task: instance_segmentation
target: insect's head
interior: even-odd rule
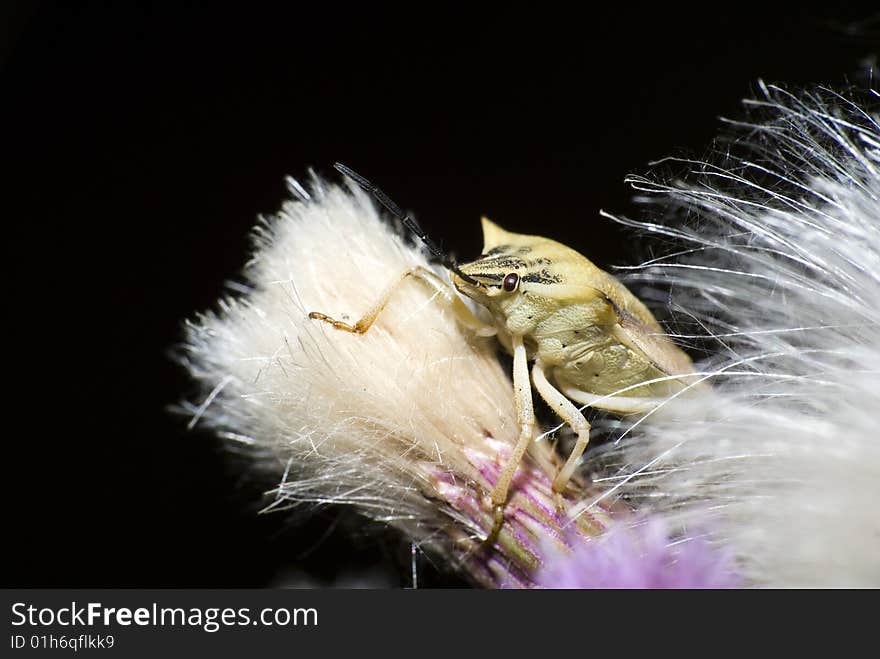
[[[552,269],[554,247],[558,247],[557,243],[540,237],[508,232],[486,218],[482,218],[484,240],[483,252],[478,258],[470,262],[460,264],[458,268],[468,279],[453,271],[452,278],[453,284],[463,294],[490,308],[503,307],[528,289],[550,286],[561,282],[561,278]]]

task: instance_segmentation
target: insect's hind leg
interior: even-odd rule
[[[540,362],[535,362],[532,371],[532,380],[539,393],[558,416],[568,423],[577,435],[577,441],[567,460],[554,479],[553,484],[553,491],[559,494],[564,492],[580,460],[588,445],[591,426],[582,413],[570,400],[553,386],[548,380]]]
[[[326,322],[336,329],[352,333],[363,334],[368,331],[394,294],[407,278],[411,277],[421,282],[443,298],[452,308],[458,322],[472,330],[480,336],[491,336],[496,332],[495,328],[480,321],[460,298],[451,290],[449,286],[433,272],[422,266],[413,266],[402,273],[399,278],[387,287],[377,300],[357,322],[353,325],[340,321],[320,312],[313,311],[308,314],[309,318]]]

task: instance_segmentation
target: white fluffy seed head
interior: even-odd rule
[[[354,323],[410,265],[429,266],[420,250],[407,247],[378,216],[373,205],[360,190],[350,192],[315,181],[310,201],[289,201],[277,218],[262,223],[255,232],[255,255],[245,271],[251,290],[245,298],[223,301],[220,312],[206,314],[190,325],[188,339],[197,377],[218,391],[198,421],[247,435],[247,440],[269,446],[279,457],[289,456],[297,473],[288,473],[278,492],[283,498],[357,504],[379,510],[384,519],[418,518],[418,485],[391,473],[418,460],[443,462],[456,459],[455,443],[486,434],[505,438],[515,417],[509,382],[488,344],[471,342],[458,328],[451,314],[415,280],[404,281],[370,331],[361,336],[343,332],[307,316],[313,310]],[[365,483],[364,462],[375,466]]]
[[[749,119],[733,123],[735,134],[720,162],[688,162],[684,180],[665,183],[639,176],[630,181],[658,211],[653,221],[620,221],[650,233],[655,245],[672,238],[676,253],[644,263],[631,278],[646,282],[679,309],[678,339],[685,344],[710,334],[712,355],[698,364],[715,388],[711,405],[640,424],[605,456],[612,466],[604,477],[610,496],[623,495],[677,519],[685,528],[693,519],[712,517],[717,538],[734,550],[751,584],[775,586],[880,586],[880,420],[880,126],[876,93],[867,95],[860,103],[822,88],[795,94],[778,87],[762,86],[763,98],[747,102]]]

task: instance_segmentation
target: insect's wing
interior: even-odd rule
[[[693,364],[688,355],[675,345],[668,336],[657,329],[644,323],[636,316],[623,309],[612,304],[617,315],[618,322],[615,328],[616,338],[623,344],[630,348],[639,352],[659,370],[667,375],[676,375],[693,373]]]

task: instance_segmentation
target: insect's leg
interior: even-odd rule
[[[522,336],[511,336],[513,351],[513,375],[514,393],[520,432],[519,439],[496,483],[491,495],[494,511],[494,525],[485,542],[487,544],[494,544],[503,523],[503,511],[508,498],[510,484],[523,457],[533,437],[535,421],[527,361],[527,355]]]
[[[620,414],[643,413],[650,412],[665,400],[661,398],[633,397],[613,396],[591,394],[570,386],[560,386],[565,396],[574,401],[593,408],[610,411]]]
[[[553,490],[557,493],[562,493],[568,484],[588,444],[591,426],[582,413],[572,402],[549,382],[540,362],[536,362],[532,370],[532,378],[536,389],[549,406],[576,432],[578,438],[574,447],[563,467],[557,474],[553,482]]]
[[[413,266],[402,273],[399,278],[386,288],[377,300],[364,315],[353,325],[338,320],[319,312],[309,312],[309,318],[327,322],[337,329],[353,333],[362,334],[367,331],[401,285],[408,277],[412,277],[428,286],[432,291],[440,295],[451,307],[456,316],[457,321],[482,336],[490,336],[496,331],[494,327],[488,326],[480,321],[460,298],[433,272],[421,266]]]

